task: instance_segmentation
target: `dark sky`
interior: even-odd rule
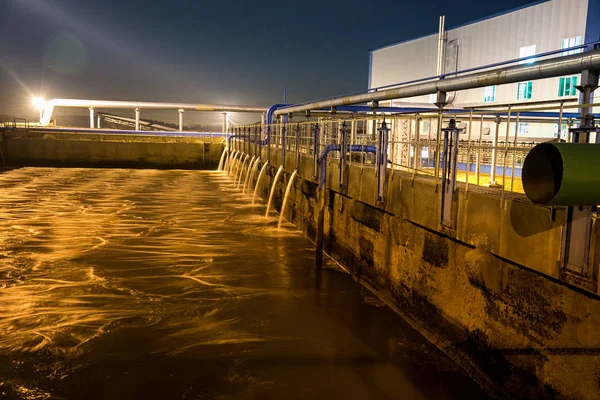
[[[0,0],[0,114],[33,115],[28,90],[48,98],[54,97],[197,102],[266,105],[282,101],[284,87],[288,93],[288,101],[294,103],[366,89],[368,70],[368,50],[437,31],[438,16],[445,13],[448,27],[529,3],[529,0],[430,0],[423,2],[412,0],[257,1],[147,0]]]

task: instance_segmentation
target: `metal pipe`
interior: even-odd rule
[[[438,91],[447,92],[478,88],[494,85],[499,85],[561,76],[580,73],[585,70],[600,70],[600,49],[582,54],[578,54],[538,61],[531,64],[525,64],[497,69],[463,76],[405,86],[403,87],[368,93],[348,96],[275,110],[274,115],[309,111],[316,109],[366,103],[376,101],[414,97],[438,93]]]
[[[558,206],[579,205],[587,205],[594,206],[600,203],[600,147],[594,144],[580,143],[542,143],[531,150],[526,157],[522,172],[522,180],[525,193],[530,200],[537,204],[549,204]]]
[[[223,132],[227,132],[228,126],[227,116],[227,112],[223,112],[222,115],[222,130]]]
[[[94,126],[94,107],[89,107],[89,114],[90,128],[92,129],[96,128]],[[136,130],[138,130],[137,128]]]
[[[445,16],[440,16],[439,19],[438,45],[437,62],[437,75],[440,76],[444,73],[444,56],[445,50],[444,52],[445,30]]]
[[[183,132],[183,113],[186,111],[182,109],[178,109],[179,119],[179,132]],[[227,131],[222,131],[225,132]]]
[[[125,101],[93,100],[83,99],[52,99],[47,102],[45,106],[41,125],[45,126],[49,124],[55,107],[91,108],[90,107],[106,109],[133,109],[137,108],[144,109],[149,109],[172,110],[183,109],[187,111],[224,111],[235,112],[262,113],[266,111],[267,107],[258,107],[227,105],[205,104],[177,103],[149,102]]]
[[[332,97],[316,100],[321,101],[345,97],[353,95],[361,94],[378,91],[389,88],[402,86],[415,83],[419,83],[431,80],[434,80],[451,76],[455,76],[491,68],[498,67],[524,61],[530,60],[533,58],[538,59],[552,55],[565,53],[566,52],[588,48],[591,48],[600,42],[594,42],[586,44],[580,45],[564,49],[558,49],[543,53],[539,53],[532,56],[523,57],[484,65],[466,69],[437,76],[433,76],[407,81],[394,83],[371,88],[367,90],[358,91]],[[309,104],[313,102],[301,103],[304,104]]]
[[[140,110],[139,108],[135,108],[135,130],[138,131],[139,131],[140,127]]]

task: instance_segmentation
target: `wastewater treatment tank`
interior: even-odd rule
[[[0,393],[10,398],[36,399],[57,398],[123,399],[140,398],[381,398],[444,398],[486,398],[476,384],[442,352],[423,338],[401,318],[334,265],[319,272],[314,269],[314,245],[289,224],[277,230],[277,216],[264,218],[264,204],[250,205],[250,194],[243,195],[227,174],[215,171],[62,168],[19,168],[0,173],[2,254],[4,261],[0,269]]]

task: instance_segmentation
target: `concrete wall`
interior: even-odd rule
[[[216,169],[225,145],[222,139],[179,137],[103,134],[61,133],[39,130],[31,131],[7,131],[3,133],[2,149],[6,164],[11,167],[28,166],[49,166],[98,167],[127,167]]]
[[[497,195],[460,190],[456,194],[453,210],[457,225],[455,230],[441,229],[439,223],[439,193],[433,180],[417,179],[397,171],[387,177],[386,193],[383,204],[376,200],[374,167],[354,165],[349,168],[345,187],[339,188],[337,162],[330,160],[325,225],[325,248],[329,254],[398,309],[423,333],[464,365],[485,388],[496,397],[594,399],[600,396],[600,305],[596,286],[584,290],[561,281],[560,244],[564,214],[517,200],[502,200]],[[313,240],[316,233],[317,187],[313,179],[313,157],[301,157],[298,163],[300,178],[294,184],[286,217]],[[268,177],[261,182],[259,192],[266,199],[281,156],[272,151]],[[274,207],[279,210],[289,174],[276,187]],[[297,166],[295,154],[289,154],[285,164],[289,173]],[[598,243],[598,226],[595,224],[593,242]],[[599,256],[593,255],[596,271]]]

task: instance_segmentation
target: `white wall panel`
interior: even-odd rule
[[[447,31],[447,40],[459,39],[460,45],[457,68],[461,70],[518,58],[520,47],[535,44],[537,54],[562,48],[562,39],[580,35],[584,37],[587,16],[588,0],[553,0],[543,3],[453,29]],[[437,33],[426,37],[372,51],[371,87],[377,87],[436,75]],[[531,101],[554,99],[558,97],[558,78],[534,81]],[[483,89],[475,89],[458,93],[454,101],[454,105],[481,104],[483,100]],[[517,83],[497,87],[496,103],[513,103],[517,101]],[[409,99],[418,102],[428,102],[428,96]]]

